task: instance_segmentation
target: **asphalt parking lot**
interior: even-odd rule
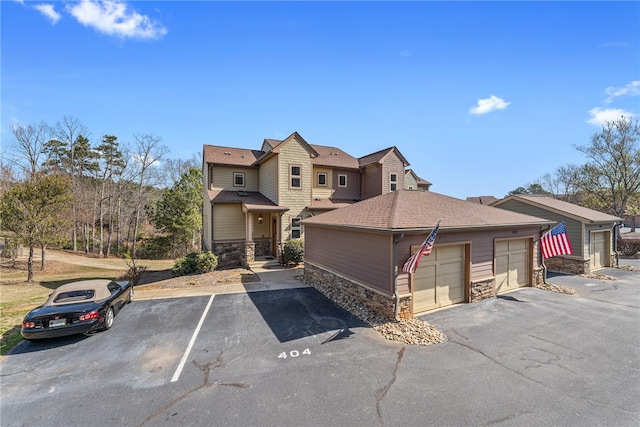
[[[408,346],[388,341],[310,288],[139,301],[124,307],[111,330],[86,337],[59,339],[36,343],[24,342],[0,362],[1,387],[0,418],[1,426],[163,426],[167,425],[308,426],[470,426],[506,425],[511,426],[631,426],[640,425],[640,273],[608,268],[601,272],[619,278],[612,282],[572,276],[549,276],[550,282],[574,287],[578,292],[574,297],[527,287],[481,303],[460,305],[420,317],[442,330],[449,337],[446,343],[428,347]]]

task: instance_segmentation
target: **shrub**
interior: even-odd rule
[[[209,272],[215,269],[218,264],[218,257],[210,251],[206,252],[200,253],[190,253],[184,257],[177,259],[172,270],[172,273],[174,277],[187,275],[196,273],[199,274]]]
[[[640,239],[618,239],[618,251],[621,256],[628,257],[634,257],[640,253]]]
[[[304,241],[301,239],[293,239],[285,242],[283,254],[283,258],[284,264],[291,264],[289,263],[298,264],[304,261]]]

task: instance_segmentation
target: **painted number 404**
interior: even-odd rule
[[[285,359],[289,357],[294,358],[296,358],[302,355],[309,355],[311,354],[310,350],[307,348],[301,352],[297,350],[292,350],[288,352],[283,352],[278,355],[278,358]]]

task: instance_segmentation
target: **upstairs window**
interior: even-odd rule
[[[301,188],[301,166],[297,165],[291,165],[290,168],[290,187],[293,188]]]
[[[390,190],[392,191],[396,191],[397,189],[397,174],[390,174]]]
[[[338,183],[339,187],[347,187],[347,176],[345,175],[339,175],[338,178]]]
[[[326,173],[318,173],[317,178],[318,187],[319,186],[326,186],[327,184],[327,177]]]
[[[234,187],[244,187],[245,185],[245,173],[241,172],[234,172]]]
[[[295,217],[291,218],[291,238],[294,239],[299,239],[301,236],[301,226],[298,222],[302,219],[299,217]]]

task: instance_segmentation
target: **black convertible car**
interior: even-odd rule
[[[109,329],[113,324],[115,316],[121,308],[132,300],[134,291],[130,282],[119,282],[98,279],[73,282],[60,286],[52,293],[44,304],[32,310],[26,315],[22,324],[21,334],[24,339],[31,340],[49,338],[86,333],[92,331]]]

